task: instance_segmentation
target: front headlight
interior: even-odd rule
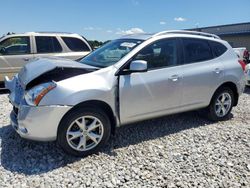
[[[25,99],[27,103],[28,104],[32,106],[37,106],[45,95],[50,91],[56,87],[56,84],[53,82],[49,82],[47,83],[41,84],[37,86],[34,87],[27,92],[25,94]]]

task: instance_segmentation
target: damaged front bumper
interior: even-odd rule
[[[14,106],[10,116],[11,120],[11,124],[16,131],[21,137],[32,140],[43,141],[51,141],[56,140],[57,136],[57,130],[60,122],[63,117],[71,108],[72,107],[66,106],[43,106],[33,107],[26,105],[20,105],[17,107]]]
[[[56,140],[57,134],[57,130],[60,122],[63,117],[71,108],[71,106],[62,106],[58,105],[44,106],[30,106],[25,102],[24,97],[24,90],[18,82],[18,78],[16,76],[11,80],[5,77],[5,84],[6,88],[10,90],[9,101],[13,105],[13,109],[10,115],[11,124],[16,131],[21,137],[32,140],[41,141],[51,141]]]

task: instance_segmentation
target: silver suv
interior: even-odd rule
[[[214,35],[203,33],[183,31],[167,31],[152,35],[148,34],[127,36],[114,40],[98,49],[84,58],[80,62],[58,59],[41,59],[36,62],[28,64],[11,80],[6,77],[6,86],[11,92],[9,98],[13,106],[13,110],[10,115],[12,127],[23,137],[31,140],[50,141],[56,140],[65,151],[73,155],[84,156],[97,151],[109,138],[111,133],[119,126],[138,121],[191,110],[202,109],[212,121],[225,120],[231,111],[232,107],[237,105],[239,95],[243,92],[245,84],[244,73],[237,56],[229,44]]]
[[[28,32],[30,33],[18,34],[11,34],[0,38],[0,82],[4,80],[4,75],[12,76],[19,72],[22,67],[30,61],[38,57],[44,57],[53,56],[66,58],[74,60],[77,60],[82,58],[91,52],[92,50],[86,39],[77,34],[63,33],[34,32]]]

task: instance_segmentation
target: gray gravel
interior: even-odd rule
[[[93,155],[82,159],[69,156],[63,153],[56,143],[43,143],[33,142],[21,139],[9,125],[9,120],[8,115],[12,106],[8,105],[7,94],[0,95],[0,187],[104,187],[210,187],[250,187],[250,88],[241,97],[238,106],[234,109],[230,120],[216,123],[212,123],[198,116],[196,112],[190,112],[147,121],[124,127],[118,130],[116,136],[110,140],[110,143],[97,155]]]

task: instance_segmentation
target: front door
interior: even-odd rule
[[[128,75],[121,75],[119,81],[120,109],[120,117],[122,123],[127,123],[159,116],[177,111],[181,102],[182,91],[181,87],[182,81],[182,73],[178,66],[178,49],[177,40],[173,39],[164,39],[151,44],[140,51],[132,60],[145,60],[148,64],[148,71],[140,73],[132,73]]]
[[[21,68],[27,63],[31,60],[33,59],[33,55],[31,52],[30,41],[30,37],[26,36],[22,36],[20,37],[11,37],[6,39],[1,42],[0,43],[0,81],[4,81],[4,76],[8,76],[11,77],[17,73],[18,73]]]

